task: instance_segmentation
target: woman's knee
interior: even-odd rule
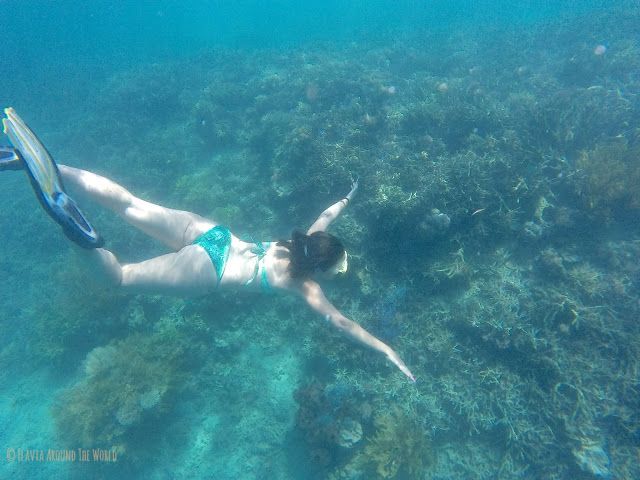
[[[122,284],[123,276],[122,268],[115,256],[112,252],[102,248],[88,250],[80,248],[79,253],[85,257],[90,266],[93,278],[106,287],[118,287]]]

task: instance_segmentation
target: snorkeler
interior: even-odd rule
[[[341,242],[326,230],[352,200],[358,189],[358,180],[353,181],[351,190],[345,197],[325,210],[305,233],[294,231],[290,240],[274,242],[246,242],[233,235],[227,227],[193,213],[166,208],[137,198],[123,187],[106,178],[87,171],[55,163],[37,137],[12,109],[5,110],[4,130],[15,148],[0,148],[0,170],[26,169],[38,198],[48,214],[60,224],[68,237],[82,248],[82,252],[95,268],[95,273],[105,284],[134,292],[183,296],[208,294],[219,288],[243,290],[289,292],[302,296],[310,307],[348,337],[383,354],[414,382],[414,376],[394,350],[341,313],[325,296],[316,280],[347,272],[348,256]],[[67,184],[84,196],[113,211],[129,223],[169,247],[174,252],[137,263],[121,265],[112,252],[103,248],[101,239],[64,189]]]

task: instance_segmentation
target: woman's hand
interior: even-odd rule
[[[357,192],[359,184],[359,178],[357,175],[354,180],[352,177],[352,183],[351,187],[352,187],[350,191],[345,198],[348,202],[351,202],[353,197],[354,197]]]
[[[389,348],[389,352],[386,354],[388,359],[398,367],[411,381],[415,383],[415,378],[411,372],[395,351]]]

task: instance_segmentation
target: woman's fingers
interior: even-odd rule
[[[413,382],[415,382],[415,378],[411,372],[408,368],[400,358],[395,351],[389,353],[388,357],[406,376]]]

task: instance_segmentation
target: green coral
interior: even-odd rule
[[[618,138],[615,142],[601,144],[588,151],[583,151],[577,163],[581,176],[578,186],[579,194],[587,206],[598,214],[609,217],[614,210],[621,209],[640,210],[640,192],[637,187],[640,183],[640,146],[630,147],[627,142]]]
[[[431,442],[425,431],[404,413],[398,410],[393,410],[388,413],[378,415],[374,420],[375,433],[368,441],[365,447],[353,457],[351,461],[332,475],[333,480],[365,476],[362,478],[393,479],[399,478],[414,479],[423,478],[424,474],[435,461],[435,457]]]
[[[179,366],[182,359],[182,349],[174,342],[168,342],[165,335],[156,333],[152,335],[134,334],[123,340],[92,350],[87,356],[84,363],[84,374],[79,381],[62,392],[53,408],[53,415],[59,434],[64,441],[84,445],[117,446],[120,451],[126,451],[128,442],[137,429],[141,429],[148,421],[156,417],[168,407],[168,398],[175,387],[179,374]]]

